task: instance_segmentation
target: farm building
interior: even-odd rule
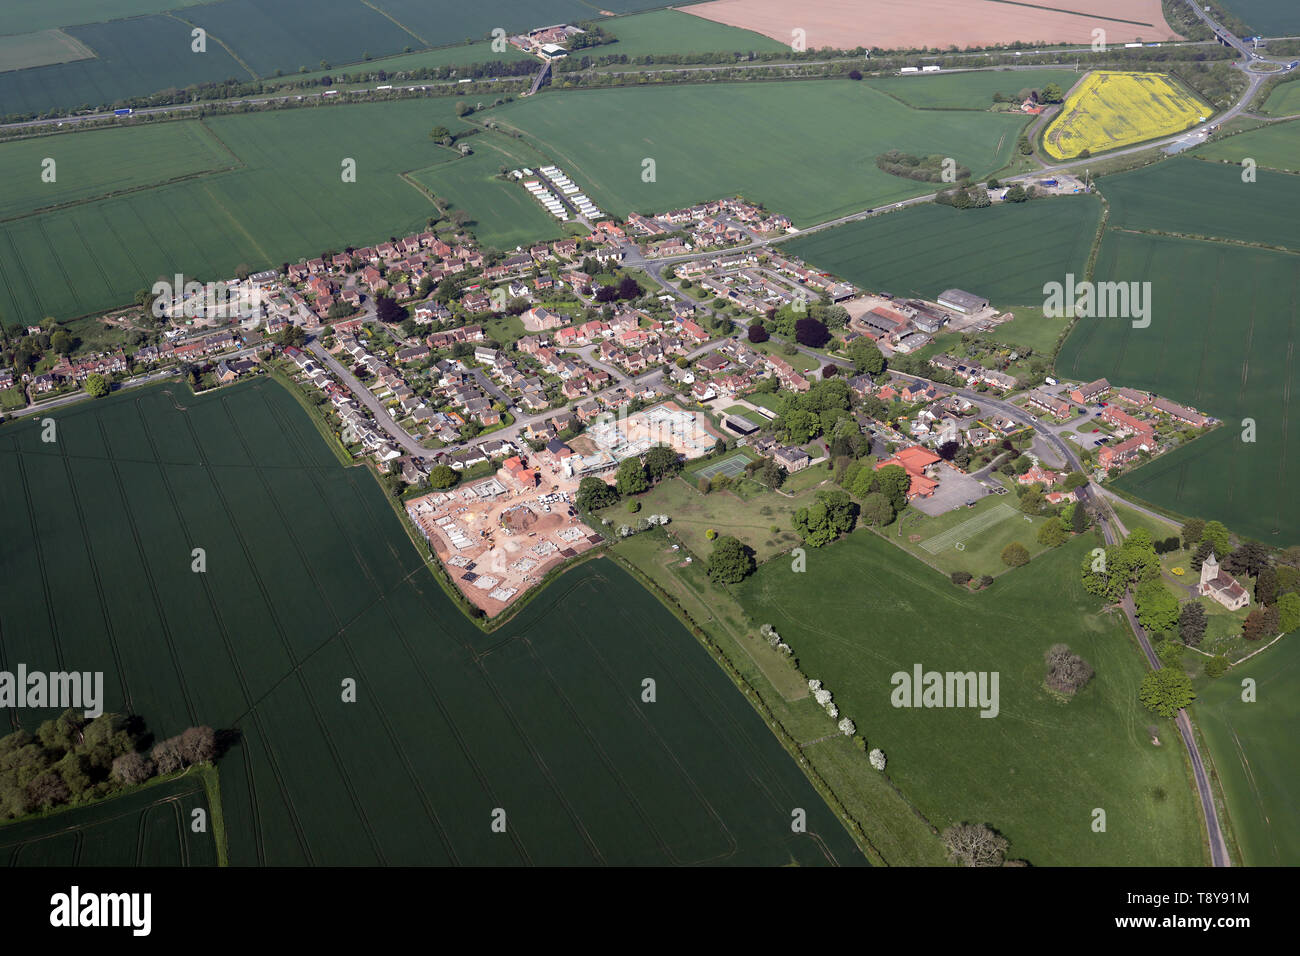
[[[965,291],[957,289],[949,289],[942,293],[937,300],[939,305],[969,315],[977,313],[989,307],[989,300]]]

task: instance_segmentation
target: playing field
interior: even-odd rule
[[[875,167],[875,157],[888,149],[951,156],[980,175],[994,171],[1007,161],[1025,118],[965,111],[918,111],[857,82],[820,81],[643,87],[561,92],[518,101],[492,113],[501,124],[519,130],[566,171],[605,210],[621,217],[630,211],[652,212],[741,192],[802,226],[930,190],[927,185],[893,177]],[[752,148],[756,136],[764,137],[762,148]]]
[[[934,298],[948,288],[962,288],[987,297],[996,306],[1042,301],[1044,282],[1061,281],[1068,271],[1082,275],[1101,217],[1101,204],[1096,197],[1083,195],[965,210],[931,204],[847,224],[782,243],[781,248],[868,290]]]
[[[1016,515],[1015,511],[1003,502],[999,502],[981,514],[967,519],[947,530],[927,538],[921,544],[921,548],[932,555],[947,549],[966,550],[965,544],[968,539]]]
[[[1300,232],[1292,211],[1300,206],[1300,177],[1263,170],[1256,171],[1256,182],[1243,182],[1241,167],[1176,157],[1168,161],[1098,181],[1099,187],[1111,204],[1109,226],[1120,229],[1151,230],[1275,245],[1300,250]],[[1242,134],[1224,142],[1225,148],[1253,134]]]
[[[1075,87],[1043,135],[1043,149],[1049,157],[1059,160],[1074,158],[1086,149],[1094,154],[1177,133],[1190,128],[1213,114],[1213,109],[1167,74],[1157,73],[1135,73],[1097,70],[1090,73]]]
[[[0,72],[74,61],[93,57],[94,53],[70,35],[59,30],[44,30],[28,34],[12,35],[0,35]]]
[[[10,824],[0,829],[0,858],[9,866],[212,866],[217,864],[217,852],[210,812],[206,832],[194,832],[191,827],[193,809],[209,810],[202,778],[192,771],[183,776],[88,806],[59,812],[53,816]]]
[[[1253,159],[1258,167],[1294,172],[1300,171],[1300,121],[1290,121],[1276,124],[1221,140],[1213,140],[1196,150],[1193,155],[1198,158],[1217,160],[1239,165],[1247,158]]]
[[[51,316],[69,318],[129,303],[137,290],[178,272],[201,281],[228,278],[242,262],[255,270],[319,254],[325,249],[372,242],[423,228],[433,207],[427,198],[399,174],[456,156],[429,140],[428,130],[438,123],[454,130],[462,128],[449,99],[338,106],[211,118],[206,122],[210,137],[188,121],[169,133],[133,129],[116,141],[111,155],[138,187],[157,165],[157,177],[174,174],[170,160],[147,157],[133,135],[191,137],[200,154],[210,138],[225,146],[214,156],[237,170],[129,192],[28,218],[0,222],[0,315],[7,326]],[[59,175],[59,186],[72,194],[102,190],[113,171],[94,171],[100,132],[62,134],[35,143],[0,144],[0,168],[29,162],[44,150],[59,158],[60,168],[88,171],[83,181],[70,174]],[[21,204],[42,187],[36,165],[17,193]],[[356,160],[356,182],[344,182],[341,172],[344,158]],[[133,155],[146,160],[141,173],[129,171]]]
[[[240,163],[201,123],[191,122],[156,123],[136,128],[114,128],[16,141],[0,147],[0,176],[9,185],[0,199],[0,220],[15,218],[41,209],[72,204],[188,178],[201,173],[236,167]]]
[[[1295,479],[1292,467],[1300,438],[1300,415],[1291,419],[1300,261],[1293,255],[1210,242],[1112,232],[1104,239],[1096,271],[1100,280],[1151,282],[1151,322],[1148,328],[1133,328],[1131,319],[1080,319],[1058,358],[1057,369],[1071,378],[1085,381],[1102,376],[1131,387],[1147,389],[1198,408],[1226,422],[1223,427],[1118,479],[1119,489],[1179,514],[1218,518],[1235,531],[1281,547],[1300,542],[1300,505],[1292,491]],[[1256,442],[1242,442],[1244,418],[1256,422]]]
[[[1137,689],[1145,669],[1122,617],[1100,613],[1098,601],[1082,590],[1077,569],[1092,540],[1078,539],[999,579],[987,593],[967,593],[869,532],[861,531],[810,555],[807,573],[795,574],[785,562],[769,562],[736,589],[752,620],[770,621],[792,647],[804,672],[821,679],[870,745],[886,752],[890,777],[936,827],[961,821],[986,822],[1010,839],[1009,856],[1040,865],[1200,865],[1203,861],[1199,816],[1176,731],[1167,721],[1158,730],[1161,746],[1152,745],[1148,727],[1157,722],[1138,704]],[[998,716],[981,719],[977,708],[893,708],[891,675],[922,670],[999,673]],[[1060,703],[1043,687],[1045,650],[1063,641],[1093,666],[1097,677],[1069,703]],[[1107,832],[1092,832],[1093,811],[1106,810]]]
[[[1300,641],[1294,633],[1269,650],[1239,666],[1218,680],[1201,679],[1197,683],[1198,698],[1191,711],[1209,747],[1214,769],[1227,799],[1229,819],[1247,866],[1294,866],[1300,863],[1300,750],[1293,729],[1300,714]],[[1244,703],[1242,681],[1248,677],[1256,682],[1256,701]]]
[[[988,110],[993,104],[993,96],[998,92],[1012,97],[1027,89],[1040,89],[1052,82],[1066,92],[1081,78],[1081,74],[1071,70],[1000,70],[956,73],[920,74],[906,76],[871,78],[863,82],[918,108]]]
[[[592,561],[562,577],[502,630],[485,635],[464,619],[432,577],[367,470],[340,467],[297,401],[273,382],[261,379],[196,399],[178,385],[154,387],[56,413],[57,442],[46,445],[32,422],[0,428],[0,489],[13,506],[0,512],[0,611],[4,664],[21,660],[34,670],[104,670],[106,709],[139,712],[159,738],[197,722],[237,731],[239,739],[218,764],[231,864],[709,864],[862,863],[848,835],[741,695],[701,647],[651,595],[607,561]],[[809,811],[808,834],[791,833],[793,809]],[[656,680],[656,702],[641,702],[644,678]],[[16,716],[31,727],[48,714],[25,710]],[[206,571],[192,570],[194,548],[204,548]],[[132,841],[111,862],[135,862]]]

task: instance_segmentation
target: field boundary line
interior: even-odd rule
[[[390,21],[395,25],[412,37],[420,41],[428,50],[418,52],[425,52],[434,49],[433,45],[427,40],[383,9],[377,6],[369,0],[359,0],[363,5],[373,10]]]
[[[200,28],[194,23],[185,19],[171,11],[164,11],[161,15],[177,21],[193,29],[203,29],[206,36],[216,41],[231,57],[238,65],[247,71],[253,80],[262,80],[261,76],[255,71],[222,39],[204,28]]]

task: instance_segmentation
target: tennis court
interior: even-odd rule
[[[719,462],[712,463],[697,470],[695,474],[699,477],[711,480],[715,475],[720,474],[733,478],[743,473],[750,459],[745,453],[737,453]]]
[[[1016,513],[1013,509],[1004,503],[1000,504],[933,537],[922,543],[919,547],[931,554],[936,554],[942,550],[964,544],[966,540],[997,524]]]

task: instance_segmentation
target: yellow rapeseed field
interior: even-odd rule
[[[1095,71],[1084,78],[1070,95],[1044,135],[1044,150],[1052,159],[1063,160],[1076,157],[1086,148],[1093,154],[1176,133],[1189,128],[1211,115],[1213,109],[1166,74],[1107,71]]]

